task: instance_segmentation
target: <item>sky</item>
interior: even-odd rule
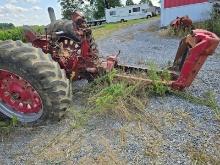
[[[57,19],[61,18],[61,9],[58,0],[0,0],[0,22],[8,23],[12,23],[16,25],[16,26],[25,25],[46,25],[50,23],[49,18],[47,11],[48,6],[49,7],[53,7],[54,8]],[[140,0],[133,0],[135,4],[136,3],[139,3]],[[122,0],[122,3],[126,4],[125,3],[126,0]],[[152,0],[155,1],[159,1],[157,0]]]

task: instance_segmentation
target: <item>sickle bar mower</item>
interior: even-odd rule
[[[99,58],[97,47],[93,38],[91,29],[87,25],[83,15],[76,11],[72,15],[72,20],[56,20],[53,8],[48,8],[51,22],[45,29],[45,35],[40,35],[36,34],[28,27],[24,27],[24,34],[27,42],[31,43],[32,45],[25,44],[20,41],[0,41],[0,112],[9,117],[15,117],[22,122],[33,122],[42,120],[48,117],[61,117],[64,111],[71,103],[71,85],[68,80],[88,79],[90,82],[99,75],[114,69],[121,69],[125,72],[115,76],[118,80],[125,79],[129,80],[140,81],[147,85],[154,82],[146,77],[138,77],[135,73],[138,71],[148,73],[148,68],[139,68],[128,66],[119,65],[117,61],[118,55],[113,55],[103,59]],[[169,70],[172,78],[169,82],[162,82],[174,89],[180,90],[190,86],[202,66],[209,55],[213,53],[218,45],[220,39],[214,34],[204,30],[195,30],[190,34],[181,40],[173,65]]]
[[[152,82],[152,81],[146,78],[139,78],[134,75],[126,74],[126,72],[129,73],[136,71],[135,70],[147,72],[148,69],[138,68],[133,67],[129,66],[122,66],[117,63],[117,55],[110,56],[103,60],[98,57],[98,52],[97,48],[92,45],[91,41],[94,41],[91,30],[87,25],[85,20],[83,16],[78,12],[74,12],[72,16],[72,33],[68,34],[64,32],[57,32],[58,29],[48,30],[52,33],[46,35],[42,41],[42,35],[40,38],[31,33],[26,31],[26,37],[35,47],[39,47],[46,53],[52,54],[53,59],[60,64],[61,68],[65,69],[68,77],[74,80],[85,78],[90,80],[95,78],[100,72],[105,71],[111,71],[113,68],[125,70],[125,74],[117,74],[118,79],[127,79],[142,80],[148,84]],[[173,65],[170,69],[170,72],[172,79],[170,82],[166,82],[166,84],[175,89],[182,89],[191,85],[192,82],[200,69],[204,63],[207,57],[213,53],[218,45],[219,39],[216,35],[210,32],[203,30],[197,29],[187,36],[180,42],[179,46]],[[50,8],[49,10],[50,16],[53,15],[53,10]],[[51,22],[53,28],[56,27],[56,22]],[[70,38],[71,34],[76,37]],[[184,18],[186,19],[181,18],[181,20],[185,20],[189,17]],[[51,18],[51,20],[56,20],[55,18]],[[56,37],[52,36],[56,34]]]
[[[175,59],[172,67],[168,68],[171,76],[171,80],[169,82],[163,81],[164,85],[167,85],[176,90],[181,90],[191,85],[194,79],[205,62],[208,56],[213,54],[218,45],[220,40],[217,35],[208,31],[200,29],[192,30],[192,34],[190,34],[181,40],[179,47],[177,51]],[[149,69],[145,68],[145,69],[141,68],[137,68],[130,66],[123,66],[117,65],[116,68],[119,68],[125,71],[125,74],[117,75],[116,76],[117,78],[137,81],[141,81],[147,85],[152,83],[152,80],[145,78],[133,76],[129,74],[136,71],[143,71],[147,73]],[[159,73],[163,71],[158,71],[158,75]]]

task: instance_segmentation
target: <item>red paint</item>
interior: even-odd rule
[[[174,7],[187,5],[199,3],[208,2],[208,0],[164,0],[164,8],[169,8]]]
[[[175,82],[172,83],[172,88],[177,89],[184,89],[185,87],[189,87],[193,81],[204,63],[209,55],[213,54],[218,45],[220,40],[218,37],[218,36],[211,32],[205,30],[199,29],[197,29],[192,32],[194,32],[197,43],[195,47],[191,48],[189,52],[182,68],[180,74],[178,78]]]
[[[18,112],[25,113],[38,113],[42,108],[42,104],[41,99],[39,95],[36,90],[32,87],[30,83],[25,80],[21,77],[15,74],[5,70],[0,70],[0,101],[1,101],[13,109]]]

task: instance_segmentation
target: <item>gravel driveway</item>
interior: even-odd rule
[[[177,97],[173,95],[168,95],[164,97],[153,97],[148,100],[149,104],[146,108],[146,112],[150,117],[149,122],[127,122],[121,121],[108,117],[94,117],[88,121],[88,126],[77,128],[71,127],[72,117],[68,117],[57,124],[49,124],[45,126],[30,128],[21,128],[13,132],[7,136],[3,136],[0,145],[0,164],[94,164],[165,164],[169,165],[174,164],[220,164],[220,131],[219,122],[210,108],[196,104],[191,103],[186,100]],[[161,38],[157,32],[147,32],[149,24],[159,24],[158,20],[151,20],[148,24],[144,23],[131,26],[127,28],[114,33],[110,36],[97,42],[102,55],[114,53],[121,49],[120,62],[122,63],[138,65],[142,65],[149,61],[155,61],[160,67],[164,67],[168,62],[173,60],[179,43],[179,39]],[[196,96],[202,96],[205,92],[210,91],[215,92],[217,101],[220,105],[220,48],[214,56],[209,57],[207,61],[198,75],[192,86],[186,90]],[[72,108],[81,109],[75,103]]]

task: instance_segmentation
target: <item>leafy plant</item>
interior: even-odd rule
[[[163,82],[167,82],[169,81],[171,77],[168,71],[167,70],[161,71],[163,72],[159,74],[157,71],[158,71],[157,66],[156,67],[155,63],[151,62],[149,64],[150,69],[149,67],[148,75],[149,77],[152,81],[152,86],[150,86],[150,88],[151,92],[152,92],[161,96],[164,95],[165,95],[165,93],[169,90],[168,86],[163,83]]]
[[[0,120],[0,133],[2,134],[6,134],[10,132],[18,123],[18,122],[17,118],[14,117],[10,120],[5,120],[7,121],[3,120]]]
[[[20,40],[25,41],[24,35],[23,32],[23,28],[21,27],[15,27],[15,28],[4,30],[0,30],[0,40]],[[31,27],[35,33],[36,32],[38,34],[43,34],[44,32],[44,26],[40,26],[34,25],[36,26],[31,26]]]
[[[16,28],[5,30],[0,30],[0,40],[10,40],[8,39],[15,40],[23,40],[24,42],[23,32],[22,28],[18,27]]]

